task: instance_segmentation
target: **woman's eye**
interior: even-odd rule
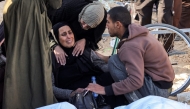
[[[70,31],[69,34],[73,34],[74,33]]]
[[[63,33],[62,36],[66,36],[66,33]]]

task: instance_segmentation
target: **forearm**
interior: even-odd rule
[[[55,86],[55,81],[53,73],[52,76],[52,82],[53,92],[56,98],[63,99],[69,99],[70,95],[73,90],[66,89],[62,89]]]
[[[73,90],[63,89],[59,88],[55,86],[53,86],[53,92],[56,98],[61,99],[69,99],[70,95]]]

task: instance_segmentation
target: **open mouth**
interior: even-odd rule
[[[74,40],[68,40],[65,42],[70,43],[74,42],[72,41]]]

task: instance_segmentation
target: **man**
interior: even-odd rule
[[[53,25],[59,22],[63,21],[67,22],[73,31],[75,35],[76,42],[75,47],[73,51],[73,55],[75,56],[82,55],[84,50],[84,47],[87,46],[94,50],[98,49],[98,45],[97,44],[101,39],[101,38],[106,26],[106,17],[107,13],[102,4],[101,3],[96,1],[92,2],[94,0],[63,0],[63,2],[61,8],[57,10],[53,13],[54,12],[49,12],[49,17],[52,22]],[[57,61],[63,65],[67,64],[66,63],[65,55],[66,57],[67,55],[59,46],[57,46],[58,44],[54,41],[52,37],[51,38],[51,48],[53,49],[56,56]]]
[[[172,25],[173,21],[173,0],[137,0],[136,5],[136,10],[138,14],[139,18],[139,21],[142,26],[149,24],[151,24],[152,18],[152,10],[154,5],[156,5],[157,9],[157,19],[158,23],[163,23]],[[159,36],[159,38],[163,38],[164,40],[164,44],[165,42],[164,47],[167,52],[168,52],[173,49],[173,42],[174,38],[173,34],[172,36],[167,35],[170,37],[168,38],[164,38],[166,37]]]
[[[89,90],[99,94],[108,95],[120,95],[124,94],[128,101],[131,102],[135,101],[143,97],[150,95],[155,95],[164,97],[168,97],[170,95],[172,84],[173,79],[174,81],[174,73],[170,62],[166,52],[163,47],[157,39],[150,34],[148,30],[144,27],[135,25],[136,24],[131,24],[131,18],[130,14],[126,8],[122,7],[116,7],[111,9],[108,13],[107,18],[107,27],[111,37],[117,36],[121,41],[118,45],[118,54],[111,56],[108,62],[109,70],[112,76],[115,81],[112,85],[104,87],[97,84],[90,83],[86,90]],[[108,57],[102,56],[99,54],[102,59],[106,61],[108,60]]]

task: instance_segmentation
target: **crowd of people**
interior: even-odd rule
[[[77,93],[81,93],[86,90],[102,95],[107,103],[113,108],[122,105],[126,105],[149,95],[154,95],[169,98],[175,75],[167,54],[165,50],[167,47],[160,44],[160,42],[149,33],[148,29],[143,26],[151,23],[152,8],[155,3],[158,10],[158,22],[161,23],[173,24],[177,27],[182,28],[189,28],[188,21],[189,15],[186,10],[190,5],[189,0],[174,0],[174,6],[175,14],[173,11],[173,0],[137,0],[136,8],[141,26],[132,23],[130,13],[127,8],[118,6],[111,9],[107,12],[102,4],[96,0],[7,0],[4,7],[3,14],[3,31],[5,39],[4,46],[4,53],[7,59],[3,78],[0,82],[3,82],[3,96],[1,102],[3,109],[32,109],[62,101],[66,101]],[[117,49],[117,54],[110,56],[105,56],[95,51],[99,48],[97,44],[100,40],[106,27],[111,37],[116,37],[120,39]],[[91,76],[96,76],[97,84],[91,83]],[[179,3],[181,3],[181,10],[176,8],[180,8]]]

